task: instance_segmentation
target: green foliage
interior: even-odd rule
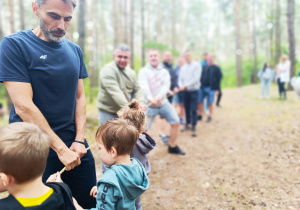
[[[236,87],[237,85],[236,75],[235,62],[234,60],[229,60],[227,61],[220,64],[220,65],[223,75],[222,84],[222,88]],[[247,85],[251,84],[252,78],[253,77],[257,75],[254,75],[254,63],[253,59],[246,58],[248,59],[243,59],[242,64],[242,83],[243,85]],[[261,56],[260,58],[259,56],[257,61],[258,63],[257,69],[257,72],[261,69],[264,63],[265,62],[266,62],[265,58]]]
[[[170,50],[172,52],[173,56],[178,57],[180,54],[177,50],[173,49],[171,49],[168,45],[154,42],[152,41],[148,42],[147,42],[143,44],[143,47],[147,49],[158,49],[160,51]]]
[[[6,91],[5,87],[3,83],[0,83],[0,99],[5,98],[5,95]]]

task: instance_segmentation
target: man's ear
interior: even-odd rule
[[[34,2],[32,2],[32,8],[34,13],[38,18],[39,16],[39,10],[40,8],[38,4]]]
[[[113,147],[115,146],[111,147],[110,154],[111,152],[112,158],[116,158],[117,156],[117,151],[115,147]]]

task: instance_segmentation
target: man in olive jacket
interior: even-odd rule
[[[128,62],[130,59],[130,51],[128,45],[120,44],[115,50],[113,56],[114,60],[106,65],[101,69],[100,74],[99,83],[100,81],[99,91],[97,99],[97,105],[99,113],[99,125],[109,120],[114,118],[118,118],[117,113],[121,107],[128,105],[132,98],[138,99],[140,105],[139,108],[145,111],[146,107],[144,104],[144,98],[143,93],[138,83],[135,72],[131,68],[127,66]]]

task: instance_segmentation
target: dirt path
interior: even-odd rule
[[[187,156],[175,156],[167,153],[167,146],[163,145],[158,136],[158,126],[155,122],[150,133],[157,142],[157,147],[149,154],[152,167],[152,171],[149,176],[150,186],[142,198],[143,210],[204,209],[216,210],[225,209],[300,209],[300,141],[300,100],[293,91],[288,93],[288,101],[277,101],[277,90],[275,86],[272,87],[272,96],[270,100],[258,100],[259,85],[234,89],[224,90],[224,97],[221,102],[222,108],[216,109],[212,122],[208,124],[203,120],[197,125],[198,137],[192,138],[189,133],[180,133],[178,139],[181,148],[187,152]],[[97,125],[97,111],[94,105],[88,105],[87,135],[90,145],[94,144],[94,136]],[[93,146],[92,151],[95,157],[98,179],[101,175],[101,166],[97,148]]]
[[[258,100],[259,86],[251,86],[238,89],[229,89],[224,91],[224,96],[221,109],[216,109],[213,121],[209,124],[202,120],[197,126],[198,136],[193,139],[189,133],[180,133],[179,138],[180,145],[188,153],[184,158],[168,154],[167,149],[158,138],[158,128],[156,123],[150,134],[157,139],[158,146],[150,155],[152,170],[150,176],[150,188],[142,197],[143,204],[145,210],[162,209],[287,209],[300,209],[300,167],[299,163],[300,118],[300,108],[299,101],[294,92],[290,92],[286,102],[278,101],[276,87],[272,87],[273,94],[271,100]]]

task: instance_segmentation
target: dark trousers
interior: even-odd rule
[[[186,118],[186,125],[191,124],[193,128],[194,127],[197,125],[197,117],[198,99],[198,90],[194,90],[196,91],[184,91],[184,103]]]
[[[93,156],[90,150],[81,158],[81,164],[73,169],[69,171],[65,171],[61,176],[63,182],[67,184],[71,190],[73,196],[77,201],[79,205],[85,209],[94,208],[96,207],[96,199],[90,196],[90,191],[92,187],[96,186],[96,177],[95,164]],[[43,175],[43,182],[47,182],[46,181],[49,177],[49,176],[59,171],[64,168],[64,165],[61,163],[54,150],[50,149],[50,152],[48,157],[45,171]],[[65,143],[69,148],[73,141],[65,141]],[[85,140],[85,142],[86,149],[89,146]]]
[[[282,94],[286,100],[286,95],[285,84],[283,81],[282,83],[279,77],[277,80],[277,81],[279,89],[279,95],[281,98]]]
[[[219,91],[219,93],[217,97],[216,105],[219,106],[220,105],[220,101],[222,97],[222,90],[221,89],[217,90]]]

